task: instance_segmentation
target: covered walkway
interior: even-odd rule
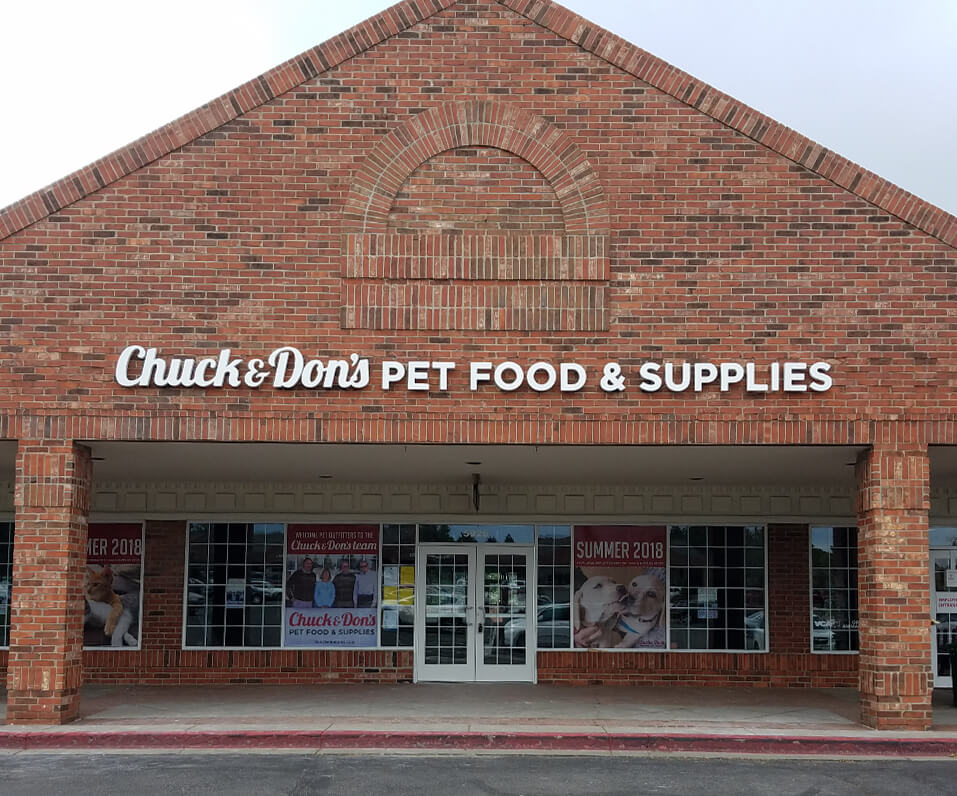
[[[79,720],[65,727],[29,727],[0,724],[0,748],[81,747],[105,741],[108,747],[268,747],[514,749],[615,750],[615,743],[652,750],[780,752],[783,748],[801,753],[920,754],[922,749],[957,753],[957,708],[952,707],[950,690],[935,691],[934,726],[930,732],[881,732],[864,727],[859,720],[858,693],[853,689],[785,689],[702,687],[576,687],[518,684],[400,684],[392,685],[268,686],[84,686]]]

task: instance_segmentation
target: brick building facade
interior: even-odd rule
[[[667,649],[600,651],[567,641],[529,652],[536,681],[859,687],[863,720],[872,727],[927,729],[943,640],[931,630],[930,616],[941,613],[930,550],[957,525],[956,219],[547,0],[407,0],[0,213],[0,373],[0,520],[9,520],[9,647],[0,656],[7,675],[10,722],[63,722],[76,716],[81,682],[374,682],[419,679],[420,615],[409,644],[385,643],[387,595],[420,611],[423,582],[388,582],[387,539],[412,531],[411,554],[397,540],[395,565],[425,567],[425,526],[529,527],[526,611],[545,608],[543,527],[611,526],[656,525],[668,539]],[[381,599],[375,647],[338,649],[271,643],[265,618],[253,642],[229,643],[229,620],[208,618],[223,615],[284,586],[269,573],[269,550],[245,579],[246,596],[212,611],[209,594],[236,578],[193,577],[199,545],[252,548],[228,535],[302,522],[377,525]],[[84,651],[85,576],[89,523],[143,523],[139,644]],[[852,529],[846,625],[814,625],[818,575],[833,565],[814,558],[814,529]],[[723,604],[741,528],[759,529],[764,552],[746,566],[764,579],[740,588],[742,604]],[[521,384],[502,362],[579,366],[585,385],[562,391],[544,366]],[[145,365],[150,347],[170,367],[172,358],[211,359],[192,387]],[[273,381],[284,346],[327,364],[284,387]],[[678,584],[676,549],[704,556],[714,581]],[[680,382],[686,362],[692,384],[653,387],[668,363]],[[582,567],[567,559],[572,581],[554,605],[568,607]],[[202,642],[190,642],[190,610],[204,612]],[[370,365],[369,384],[358,386],[353,354]],[[246,379],[256,358],[270,377]],[[726,649],[713,646],[718,615]],[[839,632],[854,642],[826,651]]]

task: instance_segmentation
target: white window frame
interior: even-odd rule
[[[8,638],[8,643],[0,646],[0,650],[9,650],[9,634],[12,627],[13,567],[13,551],[15,546],[16,536],[15,520],[13,516],[7,515],[0,515],[0,523],[11,525],[11,560],[10,558],[11,571],[10,578],[11,592],[8,598],[6,619],[8,630],[7,634]]]
[[[756,655],[769,654],[771,649],[771,640],[769,608],[769,579],[768,554],[769,532],[767,523],[708,522],[695,521],[689,522],[667,524],[667,553],[666,568],[668,572],[668,597],[667,601],[668,619],[668,647],[666,652],[680,654],[706,653],[711,654],[747,654]],[[672,648],[670,636],[670,606],[671,532],[672,528],[678,525],[691,527],[695,526],[704,527],[712,526],[750,528],[763,528],[763,559],[764,583],[763,587],[764,601],[764,630],[765,644],[764,649],[694,648]]]
[[[385,647],[381,646],[382,544],[382,529],[384,524],[414,524],[408,523],[377,521],[365,522],[350,520],[339,523],[325,518],[300,520],[296,519],[294,524],[306,524],[312,522],[319,524],[358,524],[378,526],[378,543],[377,556],[379,595],[379,606],[377,606],[376,645],[364,647],[314,646],[285,646],[285,599],[281,602],[282,620],[279,646],[233,646],[186,645],[188,600],[190,528],[192,524],[204,524],[208,525],[233,523],[248,525],[264,524],[273,525],[281,525],[283,530],[283,583],[285,583],[285,573],[288,544],[288,520],[217,517],[212,519],[187,519],[184,536],[184,565],[182,595],[181,651],[270,651],[293,650],[343,650],[357,652],[365,650],[384,650],[393,651],[410,650],[410,647]],[[418,543],[418,528],[416,523],[416,546]]]
[[[811,653],[817,655],[859,655],[859,649],[837,650],[815,650],[813,645],[814,619],[814,589],[813,585],[814,577],[813,546],[813,530],[820,529],[853,528],[860,533],[856,525],[814,524],[808,526],[808,597],[809,601],[808,612],[808,627],[809,635],[808,642]],[[859,561],[857,570],[859,578]]]

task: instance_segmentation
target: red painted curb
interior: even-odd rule
[[[0,733],[0,749],[15,750],[96,749],[241,749],[245,748],[346,749],[402,749],[534,751],[610,751],[691,752],[758,754],[845,755],[932,757],[957,756],[957,737],[920,739],[895,737],[879,738],[772,736],[595,733],[549,734],[529,732],[450,733],[436,732],[300,731],[194,731],[148,732],[32,731]]]

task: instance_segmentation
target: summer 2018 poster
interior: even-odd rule
[[[602,526],[590,525],[574,527],[574,589],[572,611],[574,646],[587,648],[622,649],[665,649],[667,645],[666,627],[667,619],[666,526]]]
[[[105,524],[91,523],[88,527],[87,558],[84,591],[84,648],[123,648],[136,649],[140,647],[144,533],[142,524]]]

